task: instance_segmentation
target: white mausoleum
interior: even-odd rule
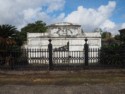
[[[49,41],[47,40],[51,39],[52,40],[53,48],[54,49],[62,48],[66,46],[68,43],[69,49],[69,51],[81,51],[83,50],[85,41],[83,40],[86,38],[88,39],[88,43],[90,48],[100,48],[101,46],[101,36],[100,32],[84,32],[81,28],[81,26],[76,24],[64,22],[62,22],[60,23],[52,24],[48,26],[48,29],[46,33],[27,33],[27,48],[36,48],[47,49],[48,47],[48,45]]]

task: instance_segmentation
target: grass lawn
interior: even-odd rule
[[[88,84],[112,84],[125,83],[125,70],[121,69],[114,69],[112,70],[90,70],[74,71],[0,71],[0,85],[18,84],[19,85],[71,85]]]

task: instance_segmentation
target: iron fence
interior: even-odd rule
[[[0,51],[0,69],[14,69],[21,70],[19,69],[38,70],[48,70],[50,66],[49,63],[49,53],[48,49],[20,49],[22,50],[14,51]],[[82,51],[52,51],[52,65],[53,69],[84,69],[86,67],[85,64],[85,52],[84,50]],[[121,58],[117,55],[111,56],[113,55],[108,56],[103,52],[102,54],[100,49],[98,49],[92,48],[88,50],[88,65],[89,67],[93,66],[96,67],[100,65],[100,66],[104,65],[108,65],[107,64],[103,64],[103,62],[112,63],[110,62],[115,62],[120,63]],[[111,59],[114,58],[114,60]],[[102,55],[103,57],[100,56]],[[108,66],[110,65],[109,63]]]
[[[89,63],[99,63],[100,61],[100,49],[96,48],[91,48],[91,50],[90,48],[88,52],[89,56],[88,57]]]
[[[64,50],[56,49],[57,50],[53,49],[52,48],[51,40],[48,46],[48,49],[25,49],[11,50],[3,49],[5,50],[0,50],[0,69],[7,69],[26,70],[24,69],[33,70],[45,70],[62,69],[66,70],[66,69],[70,70],[71,69],[81,69],[90,68],[94,68],[101,67],[99,68],[105,67],[109,67],[113,65],[118,67],[119,65],[121,67],[125,66],[125,62],[124,64],[125,58],[125,50],[117,48],[117,50],[115,49],[107,49],[89,48],[89,47],[87,43],[85,43],[83,51],[69,51],[69,49]]]

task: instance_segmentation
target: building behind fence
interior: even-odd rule
[[[85,43],[83,47],[83,51],[69,51],[68,47],[67,49],[53,49],[53,46],[51,42],[53,40],[49,39],[48,49],[21,49],[17,51],[7,51],[9,52],[5,51],[0,51],[2,57],[3,53],[4,55],[5,56],[0,58],[0,62],[1,66],[9,65],[12,69],[15,66],[23,66],[21,67],[30,66],[28,65],[33,66],[48,66],[49,69],[53,69],[54,66],[78,66],[82,68],[83,66],[87,66],[92,63],[96,63],[95,64],[99,62],[99,58],[100,54],[99,49],[89,48],[89,45],[87,43],[87,39],[85,39]]]
[[[33,69],[49,69],[49,70],[65,68],[64,69],[70,68],[77,69],[83,69],[92,65],[98,66],[100,64],[109,65],[113,65],[125,67],[125,47],[123,43],[123,45],[114,47],[112,46],[105,49],[91,48],[89,46],[87,42],[88,40],[87,38],[83,41],[85,41],[85,43],[82,51],[70,51],[68,45],[63,48],[55,49],[53,46],[52,41],[50,38],[48,44],[48,49],[32,49],[26,48],[28,49],[9,50],[5,50],[1,51],[0,49],[0,69],[5,69],[9,67],[11,69],[28,69],[26,68]]]
[[[58,23],[49,25],[46,33],[27,33],[27,44],[23,46],[26,48],[33,49],[37,48],[40,49],[47,49],[48,47],[48,40],[51,38],[52,39],[53,49],[67,49],[67,44],[68,46],[68,50],[71,51],[83,51],[83,47],[85,43],[84,39],[87,37],[89,46],[91,48],[101,48],[101,34],[97,29],[97,32],[87,32],[89,31],[85,32],[86,31],[82,30],[81,26],[76,24],[63,22],[62,23]]]

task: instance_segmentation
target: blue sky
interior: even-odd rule
[[[23,27],[29,23],[31,23],[37,21],[37,20],[41,20],[49,24],[60,22],[69,22],[73,23],[80,24],[84,31],[87,32],[91,32],[95,30],[96,28],[100,28],[104,30],[104,31],[108,31],[114,34],[118,34],[118,30],[121,29],[125,28],[125,0],[0,0],[0,24],[11,24],[16,26],[19,30]]]
[[[103,5],[107,5],[109,1],[115,1],[116,2],[116,6],[115,11],[114,9],[111,19],[110,17],[111,20],[116,22],[117,23],[121,23],[125,22],[125,0],[67,0],[66,3],[64,10],[66,14],[67,14],[77,9],[78,6],[82,6],[86,8],[91,8],[96,9],[100,6]]]

